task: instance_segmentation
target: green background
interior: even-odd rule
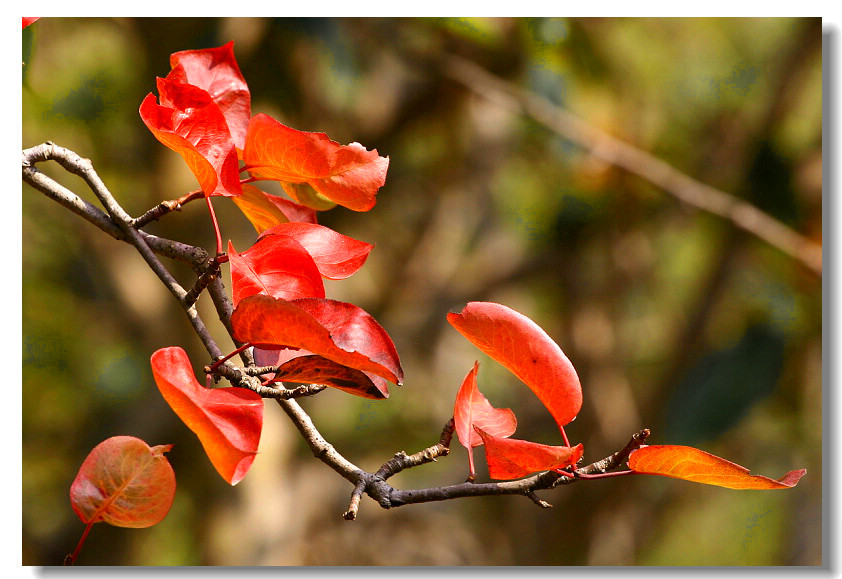
[[[56,565],[74,548],[84,528],[69,504],[69,487],[88,451],[109,436],[124,434],[175,447],[168,455],[179,483],[172,510],[159,525],[142,530],[95,525],[80,558],[81,565],[821,565],[822,557],[822,279],[795,260],[720,218],[687,206],[641,179],[605,163],[535,121],[482,98],[442,74],[443,57],[456,54],[655,155],[687,174],[755,205],[819,244],[822,236],[822,33],[820,19],[483,19],[43,18],[23,31],[23,148],[51,140],[90,159],[112,193],[132,216],[197,187],[181,158],[157,142],[138,117],[139,104],[169,70],[169,53],[235,42],[234,52],[252,95],[252,108],[300,130],[325,132],[341,144],[357,141],[391,159],[388,177],[373,211],[358,214],[341,208],[320,215],[320,223],[376,246],[363,270],[349,280],[327,283],[328,296],[357,304],[372,314],[394,338],[407,378],[387,401],[367,401],[332,389],[302,403],[327,439],[352,461],[372,472],[399,450],[413,452],[437,442],[463,376],[480,360],[479,386],[495,407],[512,407],[519,420],[517,438],[560,444],[551,417],[527,388],[456,333],[444,318],[471,300],[501,301],[531,317],[557,340],[576,367],[583,385],[584,409],[566,431],[590,463],[617,450],[641,427],[652,429],[650,443],[693,445],[775,478],[796,467],[809,470],[795,489],[781,491],[736,491],[659,477],[638,476],[587,482],[540,493],[555,508],[543,510],[524,497],[473,498],[384,510],[364,496],[357,522],[342,520],[352,487],[311,455],[279,407],[268,401],[260,453],[247,477],[233,489],[216,474],[195,438],[164,403],[152,379],[148,358],[158,348],[180,344],[198,369],[209,361],[180,308],[135,253],[24,184],[23,194],[22,564]],[[146,230],[213,249],[213,235],[204,203],[193,203]],[[467,454],[456,442],[450,456],[390,480],[399,489],[460,483],[467,474]],[[214,200],[224,235],[240,250],[254,242],[255,231],[230,201]],[[38,167],[93,203],[82,182],[49,163]],[[215,321],[205,295],[199,305],[209,324]],[[177,277],[189,286],[191,271],[174,267]],[[486,477],[482,450],[476,449],[481,481]],[[224,332],[214,326],[214,336],[228,349]]]

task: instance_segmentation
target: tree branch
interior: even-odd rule
[[[165,210],[154,208],[143,219],[135,220],[128,216],[101,181],[89,161],[66,149],[48,142],[23,151],[23,180],[113,237],[132,244],[180,303],[213,360],[224,358],[222,352],[210,335],[195,306],[195,299],[205,288],[209,290],[220,318],[232,336],[230,318],[233,308],[220,279],[218,256],[210,259],[203,249],[145,234],[136,225],[163,214]],[[521,494],[545,509],[552,506],[535,495],[535,491],[604,475],[624,462],[632,451],[644,444],[649,431],[643,430],[636,434],[624,448],[610,456],[575,471],[548,471],[515,481],[480,483],[469,482],[433,488],[398,490],[385,481],[405,469],[429,463],[449,454],[455,422],[451,418],[443,429],[437,444],[410,455],[402,451],[397,453],[374,473],[364,471],[348,460],[320,434],[309,416],[293,398],[321,392],[326,386],[310,384],[287,389],[264,385],[257,374],[267,368],[254,368],[251,347],[240,352],[247,368],[239,368],[227,361],[214,368],[214,374],[226,377],[233,385],[250,389],[265,397],[275,399],[296,427],[316,457],[354,485],[349,506],[343,517],[351,521],[356,517],[362,494],[367,494],[384,508],[467,497],[512,494]],[[34,163],[53,159],[70,172],[81,176],[106,208],[107,214],[36,170]],[[187,293],[157,258],[156,253],[183,260],[192,265],[198,274],[198,281]]]
[[[657,157],[647,152],[610,135],[580,119],[571,113],[538,96],[493,75],[474,63],[459,56],[447,56],[442,67],[445,75],[477,94],[510,110],[528,115],[551,130],[589,151],[593,155],[644,179],[685,203],[731,221],[735,225],[794,258],[818,275],[822,276],[822,247],[813,242],[749,203],[691,178]]]

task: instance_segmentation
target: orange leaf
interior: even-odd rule
[[[231,323],[236,340],[266,349],[295,348],[304,349],[345,366],[378,375],[396,384],[401,384],[403,376],[397,353],[391,340],[383,328],[365,311],[351,304],[326,299],[306,298],[290,302],[263,295],[254,295],[242,299],[231,316]]]
[[[459,332],[484,352],[510,370],[530,388],[547,408],[560,428],[572,421],[578,413],[582,404],[582,394],[579,379],[573,366],[561,349],[540,327],[527,317],[501,304],[485,302],[469,302],[460,314],[450,312],[446,318]]]
[[[261,397],[251,390],[235,387],[209,389],[199,384],[195,377],[188,357],[185,351],[179,347],[168,347],[156,351],[151,358],[152,371],[161,394],[176,414],[198,437],[211,462],[222,477],[231,485],[235,485],[243,478],[250,467],[257,452],[263,422],[263,402]]]
[[[242,196],[232,197],[233,201],[255,228],[258,234],[274,226],[292,221],[298,221],[312,223],[316,222],[315,211],[278,196],[267,194],[251,184],[242,184]]]
[[[291,237],[283,235],[268,235],[259,239],[253,246],[241,254],[237,253],[229,240],[228,253],[232,283],[232,294],[235,307],[243,297],[260,293],[283,299],[310,297],[325,298],[325,292],[322,279],[316,264],[311,256],[303,246]]]
[[[472,479],[476,476],[473,458],[473,447],[483,444],[482,438],[474,428],[475,426],[492,435],[500,437],[508,437],[516,431],[517,421],[512,410],[507,408],[503,409],[494,408],[477,388],[476,378],[479,362],[475,362],[474,366],[465,377],[457,394],[453,415],[457,436],[460,442],[468,451],[470,475]]]
[[[313,223],[305,223],[297,222],[281,224],[265,231],[260,234],[260,238],[272,234],[286,235],[293,238],[303,246],[313,259],[321,274],[326,278],[336,280],[348,278],[361,268],[373,247],[371,244],[357,240],[341,234],[327,227]]]
[[[579,443],[576,447],[556,446],[551,446],[528,441],[494,436],[475,426],[475,429],[483,439],[490,478],[498,480],[509,480],[522,477],[536,472],[561,469],[576,464],[583,455],[583,445]]]
[[[285,191],[300,203],[317,210],[323,210],[335,203],[356,211],[367,211],[375,205],[377,190],[384,185],[389,162],[388,158],[380,157],[376,150],[369,151],[357,142],[344,146],[331,140],[324,133],[304,132],[290,128],[264,114],[257,114],[250,120],[243,157],[247,169],[251,174],[260,178],[279,181],[283,184],[307,184],[309,188],[285,187]],[[309,191],[310,187],[323,198],[314,197]]]
[[[659,475],[712,485],[735,489],[780,489],[794,487],[802,476],[806,473],[805,469],[791,471],[777,480],[757,475],[751,475],[749,470],[741,466],[693,447],[673,445],[653,445],[640,447],[630,455],[628,463],[630,468],[638,473]]]
[[[166,516],[173,502],[176,486],[174,471],[163,454],[171,449],[173,445],[161,445],[150,448],[143,440],[128,436],[114,436],[97,445],[87,456],[70,488],[71,505],[83,523],[88,524],[102,521],[115,526],[133,528],[145,528],[156,524]]]

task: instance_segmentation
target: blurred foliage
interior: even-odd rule
[[[169,53],[235,42],[235,54],[251,90],[254,108],[301,130],[322,131],[341,143],[357,141],[391,158],[388,180],[373,211],[361,215],[339,208],[320,216],[321,223],[377,246],[362,271],[350,280],[327,284],[329,295],[367,308],[393,336],[404,364],[407,384],[380,403],[329,390],[303,403],[326,438],[358,465],[372,471],[399,450],[413,452],[436,442],[462,378],[479,358],[479,386],[494,405],[513,407],[520,422],[516,436],[558,445],[558,434],[545,410],[523,385],[451,330],[444,315],[469,300],[500,301],[532,317],[558,341],[580,372],[586,403],[567,435],[584,443],[588,462],[615,452],[641,427],[652,428],[651,443],[691,443],[770,477],[802,467],[809,472],[793,491],[740,492],[654,477],[621,477],[542,493],[556,508],[544,511],[522,497],[491,497],[384,510],[365,497],[357,522],[343,521],[351,487],[311,455],[283,414],[270,402],[259,457],[245,480],[233,490],[214,472],[196,439],[164,404],[153,383],[147,359],[156,348],[181,344],[199,370],[208,360],[182,312],[136,254],[24,185],[23,190],[23,564],[58,565],[84,529],[69,507],[69,486],[90,448],[111,435],[136,435],[150,444],[176,444],[169,456],[179,483],[173,510],[159,526],[136,530],[96,526],[79,564],[232,565],[820,565],[822,554],[822,280],[780,252],[713,216],[693,210],[638,178],[602,162],[531,119],[508,112],[445,78],[438,63],[445,54],[457,54],[658,156],[697,179],[747,200],[819,243],[822,237],[822,64],[820,19],[492,19],[44,18],[23,31],[23,147],[51,140],[90,159],[119,202],[133,215],[197,187],[180,157],[159,144],[139,121],[138,105],[169,70]],[[214,239],[203,204],[192,204],[146,230],[210,248]],[[468,471],[465,450],[456,446],[449,457],[391,480],[401,488],[462,482]],[[254,230],[230,202],[215,200],[224,235],[243,248],[254,242]],[[45,163],[38,167],[94,203],[80,181]],[[192,272],[174,265],[175,274],[188,285]],[[199,307],[210,323],[214,316],[205,297]]]

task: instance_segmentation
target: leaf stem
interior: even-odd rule
[[[222,240],[221,233],[219,226],[213,207],[210,196],[206,196],[206,202],[210,213],[211,219],[213,225],[216,238],[216,256],[223,254]]]
[[[64,566],[70,566],[74,565],[76,560],[85,541],[93,525],[97,521],[92,521],[87,524],[83,533],[73,553],[64,559]]]

